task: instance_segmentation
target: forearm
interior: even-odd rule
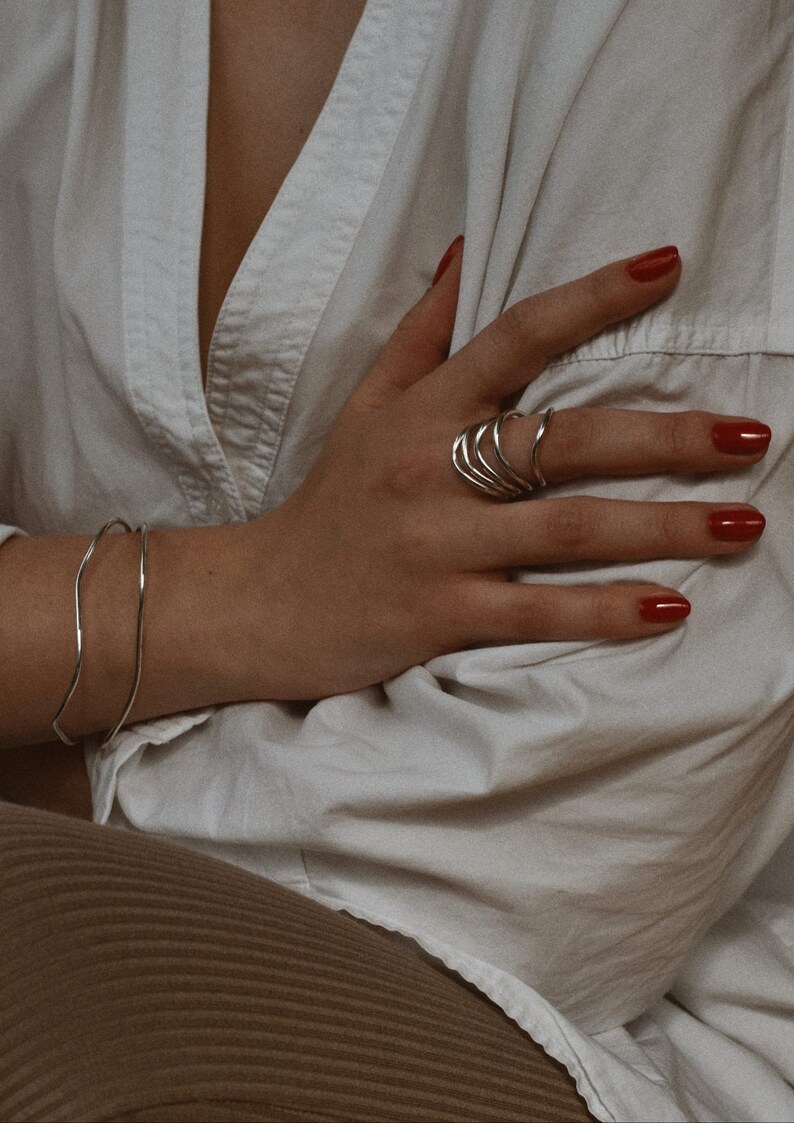
[[[691,606],[674,588],[634,581],[572,586],[506,580],[517,568],[599,561],[636,561],[735,554],[755,544],[765,527],[760,511],[734,501],[658,503],[573,496],[508,505],[483,501],[449,454],[478,418],[495,418],[502,403],[549,360],[613,322],[635,315],[670,291],[681,267],[676,250],[665,247],[634,260],[614,262],[588,276],[522,300],[450,358],[461,264],[460,252],[399,325],[373,368],[341,411],[315,464],[299,488],[276,511],[244,525],[153,532],[151,536],[142,679],[131,721],[223,703],[247,700],[313,700],[384,682],[437,655],[477,645],[598,639],[621,640],[657,636],[681,624]],[[0,747],[52,740],[52,719],[69,685],[74,659],[74,578],[90,538],[39,539],[8,542],[0,551]],[[751,467],[764,457],[772,433],[763,422],[696,411],[673,414],[582,408],[558,411],[543,445],[543,473],[550,483],[609,476],[733,472]],[[139,536],[122,533],[102,542],[85,575],[85,671],[62,723],[70,737],[115,727],[134,676]],[[538,415],[516,415],[505,433],[505,458],[526,481],[542,431]],[[494,425],[492,463],[481,462],[498,479]]]
[[[254,697],[248,636],[252,635],[252,542],[246,525],[149,531],[141,682],[128,722]],[[53,741],[52,720],[68,689],[75,663],[76,647],[74,588],[76,572],[92,536],[11,538],[0,551],[0,748]],[[121,715],[134,679],[140,535],[114,532],[104,535],[85,571],[83,582],[83,667],[78,687],[59,724],[70,738],[111,729]]]

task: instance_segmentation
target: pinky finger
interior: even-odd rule
[[[479,609],[489,635],[481,637],[487,642],[516,643],[639,638],[667,632],[680,625],[691,611],[690,602],[675,590],[652,585],[636,584],[588,585],[570,587],[516,583],[488,582],[480,591]]]

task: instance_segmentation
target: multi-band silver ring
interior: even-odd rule
[[[515,410],[507,410],[497,416],[466,427],[455,438],[452,450],[452,464],[464,480],[479,491],[500,499],[514,499],[528,494],[547,484],[538,464],[539,447],[554,411],[550,406],[543,415],[530,450],[531,479],[521,476],[508,461],[501,446],[501,432],[505,420],[527,416]],[[487,435],[491,438],[494,466],[485,456],[482,446]]]

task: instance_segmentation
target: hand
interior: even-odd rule
[[[373,368],[343,409],[317,462],[302,486],[279,510],[250,524],[256,572],[250,576],[252,627],[268,635],[257,696],[272,698],[318,698],[382,681],[439,654],[477,644],[654,636],[678,625],[689,604],[673,590],[651,584],[561,586],[509,582],[511,568],[585,561],[699,557],[745,551],[763,531],[763,517],[753,508],[727,500],[722,504],[613,501],[582,496],[506,503],[474,491],[450,463],[453,438],[465,426],[500,413],[504,398],[525,387],[555,355],[583,342],[608,325],[640,313],[673,290],[681,270],[676,253],[668,254],[666,275],[634,278],[626,267],[642,260],[618,261],[580,279],[518,302],[449,359],[463,253],[457,252],[443,276],[404,317]],[[684,472],[720,472],[749,468],[765,454],[770,432],[757,422],[699,412],[659,413],[580,408],[556,412],[541,445],[541,468],[549,483],[591,476]],[[530,416],[505,423],[502,442],[509,460],[521,474],[529,474],[529,451],[541,418]]]

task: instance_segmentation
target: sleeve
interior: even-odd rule
[[[626,1023],[653,1004],[671,985],[695,940],[742,893],[764,856],[755,845],[751,864],[743,860],[753,827],[763,822],[768,837],[783,838],[794,822],[791,801],[769,801],[794,734],[794,615],[789,611],[794,558],[788,525],[794,484],[794,384],[791,358],[714,357],[646,355],[616,357],[584,373],[584,362],[558,369],[561,404],[608,399],[619,383],[639,404],[657,408],[683,387],[707,386],[705,408],[753,416],[778,415],[776,448],[757,472],[730,481],[732,500],[760,504],[769,521],[762,548],[734,558],[680,560],[517,574],[521,581],[655,580],[681,590],[696,607],[685,626],[649,641],[524,644],[475,648],[442,656],[378,686],[308,704],[251,703],[220,708],[200,727],[132,729],[113,754],[94,754],[95,814],[106,819],[116,799],[125,824],[169,836],[355,912],[377,924],[459,949],[522,980],[588,1032]],[[725,500],[726,480],[631,480],[630,498]],[[627,497],[618,480],[595,488],[603,497]]]
[[[536,503],[579,491],[612,499],[757,503],[769,520],[763,542],[743,555],[614,566],[573,566],[516,575],[518,580],[569,583],[652,580],[679,589],[695,606],[687,625],[649,641],[484,646],[443,656],[377,687],[299,707],[259,703],[224,707],[165,748],[145,732],[113,775],[118,806],[132,826],[174,837],[408,934],[423,934],[519,977],[588,1031],[612,1028],[640,1015],[669,988],[694,940],[729,907],[725,885],[756,821],[776,815],[776,838],[790,831],[794,809],[769,800],[794,738],[794,547],[791,516],[794,491],[794,207],[788,206],[794,139],[787,139],[791,38],[786,21],[767,27],[762,9],[744,4],[714,22],[707,6],[694,5],[676,22],[652,5],[629,5],[593,62],[573,74],[569,24],[547,46],[538,27],[525,85],[513,100],[498,101],[512,130],[469,129],[467,214],[477,215],[467,246],[455,348],[517,300],[643,248],[677,241],[686,263],[676,294],[646,314],[607,330],[554,363],[532,383],[518,407],[530,411],[586,405],[663,411],[697,409],[769,420],[776,440],[765,462],[738,476],[591,479],[549,489]],[[481,111],[492,84],[467,69],[469,105]],[[591,21],[592,5],[544,7],[556,19]],[[490,60],[515,42],[501,35]],[[772,81],[772,44],[782,61]]]
[[[9,539],[15,535],[26,536],[26,532],[19,528],[9,525],[0,524],[0,547]]]
[[[27,535],[15,522],[27,520],[24,505],[10,502],[13,484],[23,471],[17,453],[22,446],[19,402],[31,398],[31,386],[24,381],[24,373],[32,369],[39,340],[32,316],[35,290],[29,263],[39,252],[28,236],[32,225],[40,219],[37,197],[57,198],[58,180],[54,168],[57,157],[53,109],[63,112],[63,84],[68,81],[76,7],[74,3],[29,5],[22,0],[10,0],[0,5],[0,162],[2,181],[0,196],[0,356],[0,547],[14,535]]]

